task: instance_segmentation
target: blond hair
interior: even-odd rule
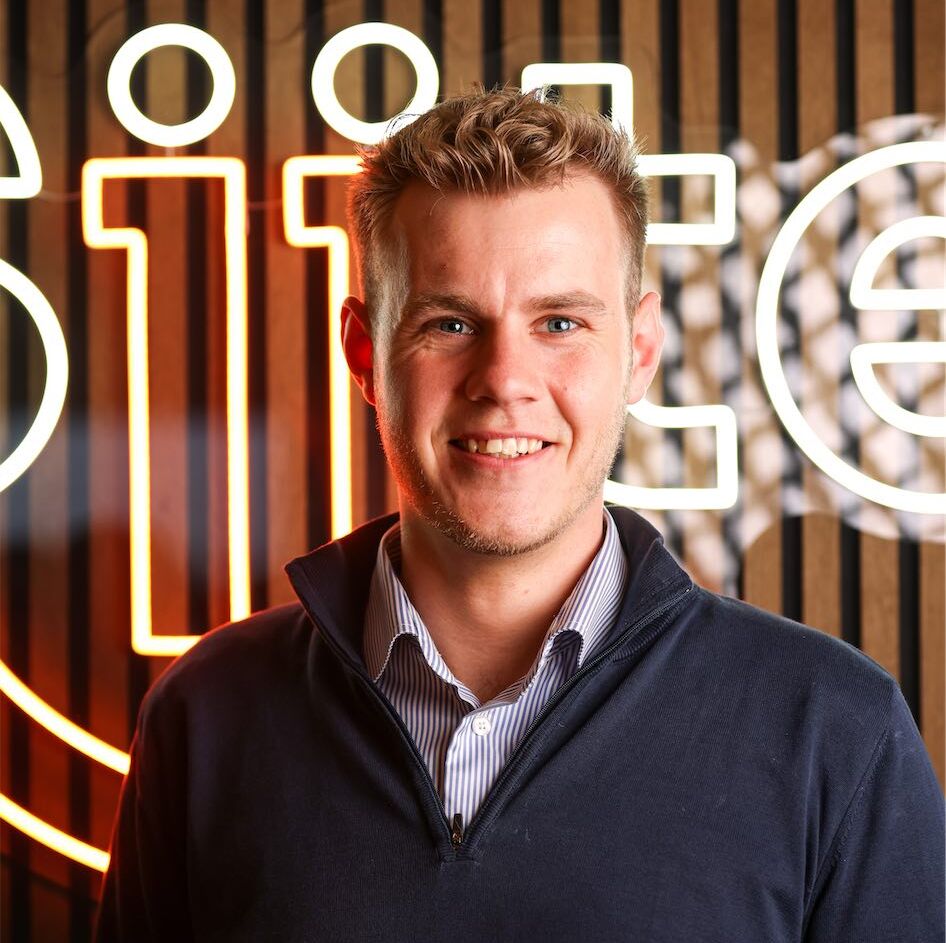
[[[353,176],[349,185],[348,215],[371,334],[376,339],[379,319],[388,325],[395,319],[385,316],[385,310],[403,303],[406,290],[406,249],[389,229],[396,200],[410,182],[419,181],[441,192],[503,194],[524,187],[543,188],[563,183],[567,172],[581,170],[593,173],[609,188],[625,233],[625,297],[630,318],[639,301],[647,220],[647,187],[636,171],[637,151],[627,135],[598,113],[590,113],[575,104],[550,99],[541,91],[525,93],[510,87],[489,91],[479,88],[469,94],[449,98],[384,139],[379,145],[359,149],[363,171]]]

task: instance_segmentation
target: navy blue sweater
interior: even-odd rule
[[[694,586],[644,519],[622,507],[613,509],[632,574],[611,640],[550,698],[458,843],[452,834],[430,776],[400,717],[369,678],[360,653],[364,611],[378,541],[395,517],[380,518],[286,567],[300,600],[209,632],[158,679],[142,705],[116,824],[97,928],[97,940],[183,941],[639,941],[649,943],[942,942],[944,895],[944,803],[928,756],[895,679],[857,649],[826,635]]]

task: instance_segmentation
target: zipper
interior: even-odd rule
[[[633,634],[648,624],[652,624],[678,605],[695,585],[691,582],[684,591],[666,602],[643,618],[634,623],[609,645],[556,690],[529,726],[503,768],[468,827],[466,837],[469,846],[470,839],[483,830],[483,821],[488,821],[487,814],[501,792],[501,788],[511,777],[517,760],[523,753],[535,731],[574,686],[606,660]],[[663,621],[627,653],[629,657],[642,648],[663,626]]]
[[[451,837],[452,844],[455,849],[459,847],[463,840],[463,832],[462,817],[460,813],[456,813],[453,817]]]
[[[653,623],[679,604],[695,585],[691,582],[684,590],[627,628],[610,644],[557,689],[531,723],[511,755],[464,833],[461,814],[456,813],[451,823],[431,777],[430,772],[399,713],[383,694],[325,631],[322,636],[340,659],[348,665],[392,718],[415,764],[428,788],[427,804],[437,812],[456,856],[466,838],[467,846],[471,838],[481,831],[488,812],[494,804],[503,784],[511,777],[517,760],[521,757],[535,731],[574,686],[608,658],[633,634],[648,624]],[[639,650],[664,623],[661,623],[628,653],[628,658]]]

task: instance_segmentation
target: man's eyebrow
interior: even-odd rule
[[[481,308],[467,295],[451,293],[423,293],[408,300],[403,309],[403,315],[404,319],[416,317],[435,311],[444,311],[455,312],[475,316],[481,315]]]
[[[603,301],[594,295],[584,290],[575,290],[566,292],[537,297],[530,300],[528,307],[534,311],[563,310],[571,310],[580,309],[593,313],[606,314],[609,309]]]
[[[472,316],[479,316],[482,310],[470,296],[456,293],[424,293],[408,300],[404,308],[404,318],[418,317],[433,311],[446,311],[460,313]],[[587,291],[578,289],[570,291],[531,298],[526,307],[532,311],[555,311],[580,309],[593,313],[606,314],[609,310],[606,304],[599,298]]]

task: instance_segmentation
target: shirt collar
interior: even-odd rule
[[[386,531],[379,544],[370,589],[364,628],[364,656],[369,675],[377,682],[387,668],[396,639],[403,634],[415,635],[431,668],[446,681],[457,683],[439,653],[419,614],[411,602],[396,572],[401,560],[400,524],[396,523]],[[573,631],[581,640],[577,666],[581,666],[586,657],[608,633],[621,606],[627,582],[628,564],[615,523],[606,508],[603,512],[604,537],[597,553],[554,618],[543,643],[544,653],[548,652],[555,637],[566,631]]]

